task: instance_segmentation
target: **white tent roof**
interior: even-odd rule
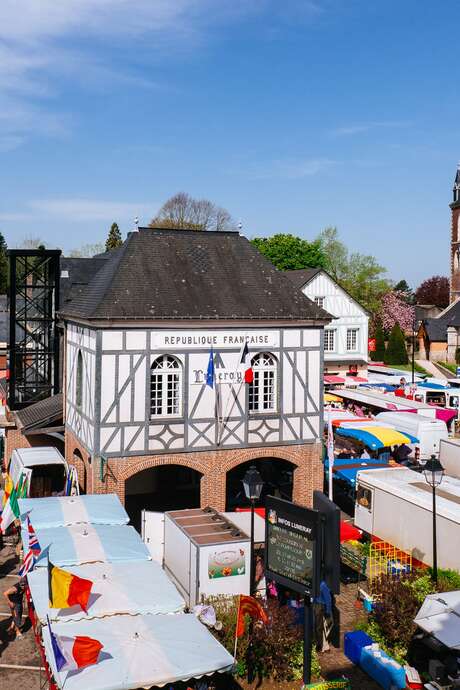
[[[141,688],[149,688],[153,685],[160,686],[231,669],[234,659],[193,614],[180,614],[175,616],[131,616],[121,615],[114,618],[95,619],[68,623],[52,623],[53,633],[59,636],[88,636],[99,641],[103,647],[98,663],[73,674],[59,673],[55,664],[48,627],[42,629],[46,655],[59,689],[65,684],[65,690],[81,690],[87,688],[93,690],[125,690]]]
[[[150,554],[134,528],[128,525],[99,525],[84,524],[44,529],[36,529],[36,535],[42,550],[50,545],[49,558],[56,566],[80,565],[85,563],[104,562],[142,561],[151,560]],[[37,566],[47,566],[47,558],[38,561]],[[22,534],[24,541],[27,537],[23,528]]]
[[[19,507],[21,515],[28,513],[34,529],[57,527],[81,523],[120,525],[129,523],[129,518],[117,495],[113,494],[104,494],[100,495],[91,495],[56,497],[34,498],[19,499]]]
[[[433,636],[450,649],[456,649],[460,650],[460,591],[455,591],[451,592],[441,593],[427,596],[414,621],[420,628]]]
[[[49,608],[48,595],[48,574],[46,568],[35,568],[27,577],[36,613],[42,624],[46,624],[47,615],[53,621],[65,622],[91,619],[120,614],[166,614],[182,612],[185,607],[185,602],[160,565],[150,560],[131,563],[97,563],[66,568],[70,572],[82,578],[91,580],[93,584],[87,614],[78,606],[62,610]]]

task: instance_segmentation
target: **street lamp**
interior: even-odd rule
[[[437,562],[436,515],[436,487],[440,485],[442,481],[444,473],[444,468],[437,458],[433,454],[425,464],[423,471],[426,481],[432,489],[433,506],[432,510],[433,514],[433,579],[436,586],[438,581]]]
[[[254,517],[255,501],[259,499],[261,494],[264,483],[260,474],[254,465],[251,465],[245,474],[242,481],[246,498],[251,502],[251,527],[250,562],[250,592],[251,596],[255,592],[254,573]]]

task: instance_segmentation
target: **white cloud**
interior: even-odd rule
[[[316,175],[326,171],[336,166],[339,162],[326,158],[318,158],[278,160],[266,164],[262,167],[253,170],[249,170],[248,174],[251,179],[266,179],[277,178],[294,180]]]
[[[62,220],[68,223],[91,221],[103,221],[132,222],[137,215],[140,219],[141,225],[149,222],[159,207],[159,203],[137,202],[126,202],[77,198],[69,198],[65,199],[48,199],[32,200],[26,203],[24,210],[17,212],[10,212],[0,213],[0,220],[4,222],[20,222],[50,220]]]
[[[117,65],[113,51],[107,59],[99,57],[109,51],[115,38],[120,55],[128,43],[135,40],[138,54],[157,52],[163,47],[181,49],[195,45],[207,27],[239,18],[264,6],[265,0],[165,0],[0,0],[0,106],[2,134],[6,133],[10,136],[9,147],[18,146],[35,132],[52,137],[69,129],[68,119],[56,104],[59,94],[58,77],[66,77],[67,81],[76,80],[87,88],[96,85],[105,86],[129,82],[139,88],[158,88],[158,79],[145,77],[133,71],[123,62]],[[6,108],[14,98],[14,108]]]
[[[409,122],[397,121],[375,121],[371,122],[339,127],[331,131],[331,134],[338,136],[350,136],[367,132],[375,129],[396,128],[400,128],[409,126]]]

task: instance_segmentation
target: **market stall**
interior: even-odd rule
[[[102,525],[81,524],[63,527],[36,529],[36,535],[42,551],[49,547],[49,560],[59,566],[65,566],[96,562],[120,562],[145,561],[151,559],[149,552],[134,528],[128,525]],[[22,533],[23,543],[28,544],[27,532],[23,525]],[[47,565],[47,559],[43,559],[37,562],[38,567]]]
[[[51,621],[67,622],[124,614],[136,615],[143,614],[171,614],[181,612],[186,608],[184,600],[158,563],[151,561],[141,561],[126,563],[95,563],[67,568],[68,572],[93,582],[87,614],[78,606],[66,609],[49,608],[48,573],[46,568],[36,568],[28,576],[28,582],[35,609],[35,614],[42,625],[46,624],[48,615]]]
[[[82,523],[117,525],[123,525],[128,524],[129,518],[117,495],[113,494],[95,495],[53,497],[29,499],[22,499],[18,501],[21,516],[28,513],[35,529],[58,527]]]
[[[234,659],[193,614],[180,614],[176,616],[154,615],[131,616],[122,615],[100,619],[83,620],[70,623],[52,623],[52,634],[59,636],[88,636],[104,645],[98,663],[82,669],[75,673],[61,673],[57,669],[48,626],[42,629],[45,654],[58,688],[69,690],[81,690],[86,687],[95,690],[125,690],[158,686],[230,670]]]

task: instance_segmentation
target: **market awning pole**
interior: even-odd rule
[[[309,684],[311,681],[311,670],[312,648],[313,615],[313,610],[310,595],[304,595],[304,636],[303,659],[303,680],[304,684]]]

